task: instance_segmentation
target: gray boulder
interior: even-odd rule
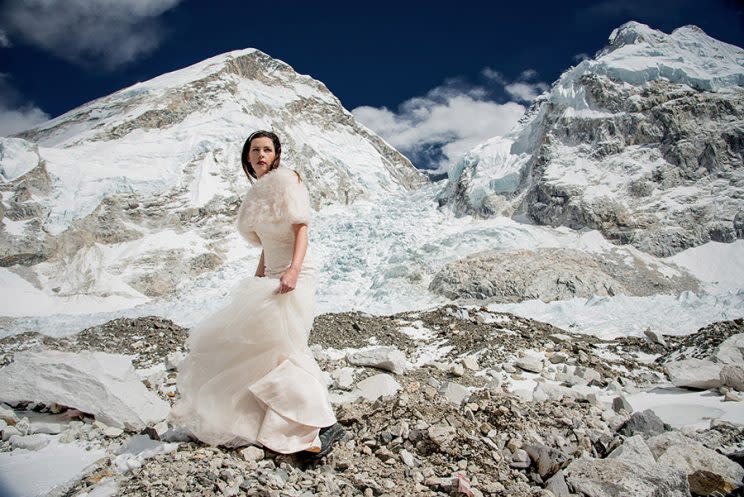
[[[584,397],[578,392],[572,388],[545,382],[541,382],[536,385],[532,394],[532,400],[536,402],[544,402],[548,400],[560,401],[563,397],[578,399]]]
[[[448,382],[440,388],[438,392],[454,404],[459,405],[470,396],[470,392],[467,387],[455,382]]]
[[[350,364],[360,366],[370,366],[400,374],[404,372],[406,368],[406,358],[404,353],[394,347],[381,346],[372,348],[353,351],[347,354],[346,359]]]
[[[631,461],[650,464],[656,462],[652,452],[651,451],[641,435],[633,435],[626,439],[622,445],[618,447],[606,457],[609,459],[613,459]]]
[[[645,443],[651,451],[655,459],[657,459],[670,447],[676,445],[685,445],[691,442],[691,440],[680,432],[681,431],[673,430],[648,438]]]
[[[451,426],[443,423],[441,424],[433,425],[428,428],[427,432],[430,439],[439,446],[442,447],[448,446],[454,439],[457,430]]]
[[[624,423],[618,431],[622,434],[629,437],[637,435],[643,435],[646,437],[651,437],[665,432],[665,426],[662,420],[656,415],[654,411],[648,409],[642,412],[637,412],[633,413],[628,421]]]
[[[744,468],[727,457],[706,447],[699,442],[687,437],[678,431],[669,431],[657,436],[652,437],[647,440],[647,444],[659,464],[666,464],[682,470],[687,474],[691,490],[695,495],[709,495],[715,491],[725,495],[741,484],[741,480],[744,476]]]
[[[88,351],[76,353],[46,350],[15,353],[14,362],[0,369],[0,401],[13,403],[28,400],[50,404],[55,403],[71,407],[93,415],[100,421],[110,426],[136,431],[164,420],[169,413],[169,405],[145,387],[135,372],[130,358],[124,355]]]
[[[555,497],[570,497],[571,494],[565,479],[565,476],[562,470],[560,470],[554,475],[548,479],[546,483],[545,488],[551,492],[552,492]]]
[[[264,450],[258,447],[254,446],[250,446],[240,451],[241,456],[247,461],[252,461],[256,462],[264,459],[265,455]]]
[[[644,335],[653,343],[661,345],[665,347],[668,346],[663,336],[660,332],[650,329],[652,328],[648,328],[644,331]]]
[[[717,347],[714,357],[717,362],[724,364],[736,364],[740,365],[744,364],[744,333],[739,333],[728,338]]]
[[[6,406],[0,404],[0,420],[4,421],[8,424],[15,424],[19,419],[13,410]]]
[[[622,396],[618,396],[613,399],[612,405],[614,412],[619,413],[623,411],[628,413],[632,413],[633,409],[629,402]]]
[[[467,356],[463,358],[463,366],[473,371],[477,371],[481,368],[480,367],[478,363],[477,357],[476,357],[472,355]]]
[[[559,450],[540,444],[522,446],[525,451],[526,451],[540,476],[544,479],[550,477],[570,463],[570,458],[564,453]]]
[[[527,356],[517,359],[515,363],[517,367],[525,371],[539,373],[543,370],[544,365],[542,357],[527,355]]]
[[[585,457],[575,460],[565,469],[566,481],[574,492],[590,497],[617,497],[622,496],[645,497],[689,497],[690,491],[685,472],[679,469],[658,464],[640,436],[628,438],[623,445],[623,450],[617,449],[604,460]]]
[[[585,383],[590,383],[593,381],[601,381],[602,376],[599,372],[592,368],[588,367],[578,367],[575,371],[575,375],[587,381]]]
[[[2,441],[4,442],[8,441],[11,437],[16,436],[24,436],[23,433],[14,426],[5,426],[2,431]]]
[[[512,457],[512,461],[510,463],[510,467],[517,469],[525,469],[531,466],[531,462],[530,458],[525,450],[520,448],[515,451]]]
[[[333,382],[335,387],[344,390],[348,390],[353,387],[354,377],[354,369],[349,367],[335,369],[332,373]]]
[[[699,480],[701,484],[707,481],[712,483],[718,480],[727,481],[732,485],[740,485],[744,476],[744,468],[725,456],[694,441],[688,443],[670,445],[658,458],[658,463],[681,469],[689,476],[699,471],[704,471]],[[714,477],[706,479],[706,473],[710,473]]]
[[[740,364],[737,365],[733,364],[727,364],[722,367],[720,374],[720,378],[722,385],[735,389],[739,391],[744,391],[744,367]]]
[[[399,383],[389,374],[382,373],[367,378],[361,381],[357,385],[358,393],[367,400],[372,401],[376,400],[381,397],[395,394],[401,387]]]
[[[691,358],[673,362],[665,364],[665,370],[670,380],[675,386],[688,388],[705,390],[721,386],[720,373],[723,365],[707,360]]]
[[[708,496],[730,495],[735,490],[740,486],[732,483],[732,482],[718,474],[707,470],[698,470],[688,475],[688,479],[691,491],[693,495]]]

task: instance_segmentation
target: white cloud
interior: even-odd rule
[[[23,102],[17,91],[8,83],[6,74],[0,73],[0,136],[9,136],[33,127],[48,120],[50,116],[30,102]]]
[[[13,35],[69,61],[90,64],[101,64],[108,68],[114,68],[132,61],[148,53],[158,46],[165,31],[156,18],[178,4],[182,0],[67,0],[60,2],[53,0],[27,0],[22,2],[8,2],[0,14],[7,30]]]
[[[517,82],[506,85],[505,88],[506,92],[513,98],[520,101],[530,102],[543,92],[548,89],[548,85],[542,82],[533,83],[521,82]]]
[[[355,108],[352,112],[357,119],[381,136],[392,145],[411,158],[416,166],[428,169],[443,169],[452,165],[466,152],[476,145],[493,137],[507,133],[523,114],[525,109],[522,105],[512,102],[502,104],[484,99],[486,92],[483,88],[475,87],[457,89],[445,84],[428,92],[426,96],[411,98],[400,105],[397,113],[385,108],[365,106]]]
[[[573,58],[576,63],[579,63],[585,60],[590,59],[590,56],[586,53],[580,53],[575,55],[574,54]]]
[[[0,137],[10,136],[33,127],[46,121],[51,117],[36,106],[30,105],[15,109],[6,108],[3,104],[0,104]]]
[[[506,79],[505,79],[501,73],[489,67],[485,67],[481,72],[481,75],[487,79],[503,85],[507,83]]]
[[[477,145],[496,136],[503,136],[516,124],[525,111],[524,102],[529,102],[550,87],[545,82],[535,81],[539,75],[533,68],[524,70],[516,81],[510,82],[497,70],[486,66],[479,74],[487,80],[489,87],[500,86],[513,101],[501,103],[489,99],[489,92],[485,87],[469,85],[458,79],[452,79],[428,92],[425,96],[412,98],[402,103],[396,111],[384,107],[380,108],[365,106],[355,108],[352,112],[356,119],[374,131],[410,158],[418,168],[444,170],[455,164],[462,155]]]
[[[6,32],[4,30],[0,29],[0,48],[7,48],[12,46]]]
[[[543,81],[529,82],[535,79],[539,76],[537,71],[533,69],[525,69],[520,75],[517,81],[508,84],[504,83],[504,89],[514,100],[525,102],[530,102],[550,87]]]

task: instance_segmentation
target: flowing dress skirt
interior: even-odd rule
[[[333,425],[336,420],[329,401],[327,387],[320,369],[307,345],[308,337],[314,315],[315,274],[302,272],[295,290],[284,294],[275,293],[279,285],[278,277],[246,278],[234,289],[230,303],[194,328],[188,339],[189,354],[180,366],[177,384],[181,397],[171,410],[170,421],[188,430],[201,441],[213,445],[237,446],[258,443],[279,453],[288,453],[319,448],[318,428]]]

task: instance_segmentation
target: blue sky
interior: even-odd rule
[[[424,167],[435,167],[468,147],[511,127],[531,98],[556,79],[566,68],[603,47],[612,29],[632,19],[666,32],[693,23],[715,38],[740,46],[744,46],[744,6],[735,0],[580,1],[482,2],[313,2],[249,2],[242,0],[9,0],[0,5],[0,135],[8,135],[124,87],[233,49],[255,47],[291,65],[295,70],[322,80],[347,108],[373,128],[387,128],[387,138]],[[421,121],[422,112],[430,117]]]

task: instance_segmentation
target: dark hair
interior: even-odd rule
[[[251,141],[257,138],[263,137],[271,139],[273,143],[275,154],[275,158],[269,168],[271,170],[278,168],[280,164],[281,152],[281,144],[278,136],[270,131],[260,130],[252,133],[247,139],[244,144],[241,155],[242,168],[250,181],[257,178],[256,172],[249,161],[249,154]]]

